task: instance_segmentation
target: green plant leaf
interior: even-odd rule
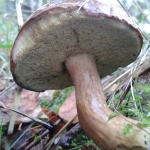
[[[111,114],[108,118],[108,121],[112,119],[118,115],[115,113]]]
[[[134,98],[136,99],[134,100],[141,101],[144,99],[142,97],[138,96]]]

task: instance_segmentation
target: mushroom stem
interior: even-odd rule
[[[108,117],[113,113],[109,108],[107,105],[100,80],[96,67],[94,58],[92,55],[88,54],[79,54],[77,55],[71,56],[67,59],[66,63],[66,67],[71,77],[75,87],[77,103],[77,109],[78,113],[79,121],[83,129],[87,134],[89,136],[93,139],[98,146],[104,150],[116,150],[117,147],[127,148],[131,148],[137,146],[142,148],[142,147],[146,148],[150,147],[150,135],[146,132],[144,131],[147,129],[140,129],[134,125],[138,122],[133,120],[119,115],[109,121],[108,122]],[[128,123],[133,123],[133,127],[134,129],[132,134],[126,136],[122,135],[122,131],[126,124],[130,124]]]

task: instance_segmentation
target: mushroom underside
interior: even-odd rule
[[[50,17],[44,17],[40,20],[35,20],[28,28],[22,29],[22,33],[24,37],[24,41],[22,45],[18,43],[22,42],[22,38],[18,37],[18,42],[14,47],[14,56],[16,55],[18,56],[12,59],[13,64],[11,68],[15,81],[21,86],[30,90],[37,91],[42,91],[50,89],[59,89],[67,87],[73,85],[67,70],[66,69],[64,63],[69,56],[82,53],[89,53],[93,55],[96,61],[97,68],[101,78],[111,73],[119,67],[121,66],[125,66],[133,61],[137,56],[140,50],[141,44],[140,39],[137,32],[132,27],[128,26],[119,20],[115,19],[115,20],[102,16],[96,17],[88,17],[81,13],[78,18],[71,19],[67,13],[55,16],[55,20]],[[31,32],[23,32],[23,30],[28,30]],[[19,51],[15,52],[18,47],[19,45]],[[65,20],[61,17],[65,15]],[[57,22],[54,27],[54,21]],[[49,19],[47,24],[47,19]]]

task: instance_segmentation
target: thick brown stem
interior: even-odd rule
[[[137,122],[131,119],[122,116],[118,116],[108,121],[108,117],[113,113],[108,107],[106,103],[105,98],[99,76],[96,67],[94,57],[89,54],[79,54],[77,55],[71,56],[67,59],[66,63],[66,67],[71,76],[73,82],[75,86],[76,96],[77,102],[77,106],[79,121],[81,125],[84,130],[95,142],[98,146],[104,150],[114,150],[118,147],[120,146],[130,148],[136,146],[143,147],[148,149],[150,146],[150,135],[142,129],[137,128],[134,124],[133,127],[135,130],[134,129],[133,133],[127,136],[122,135],[122,131],[126,124],[127,124],[131,123],[136,124]]]

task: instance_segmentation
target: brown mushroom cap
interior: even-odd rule
[[[27,89],[35,91],[42,91],[50,89],[58,89],[67,87],[73,85],[69,74],[65,67],[65,62],[68,56],[80,53],[89,53],[93,55],[96,61],[97,68],[100,76],[103,77],[111,73],[121,66],[125,66],[134,61],[138,55],[140,51],[142,43],[142,39],[141,35],[133,21],[130,18],[122,9],[119,5],[117,1],[109,0],[104,1],[102,0],[93,0],[85,1],[82,0],[78,1],[65,1],[58,3],[50,3],[44,6],[31,15],[25,23],[19,33],[14,44],[11,55],[11,69],[14,79],[18,85]]]

